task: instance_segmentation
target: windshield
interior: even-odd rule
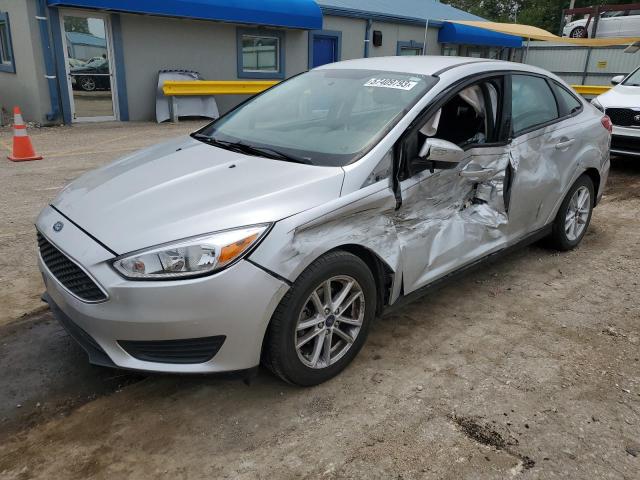
[[[636,86],[636,87],[640,86],[640,68],[638,68],[625,79],[622,83],[623,85],[630,86]]]
[[[324,166],[343,166],[361,157],[381,139],[416,103],[437,81],[437,77],[383,71],[336,69],[321,69],[304,73],[278,85],[251,100],[197,132],[194,137],[204,141],[208,139],[214,145],[256,155]]]

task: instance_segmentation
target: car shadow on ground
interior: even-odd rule
[[[0,327],[0,371],[4,372],[0,378],[0,442],[19,432],[24,431],[56,417],[68,415],[81,406],[98,398],[120,392],[124,388],[143,381],[148,387],[152,383],[168,383],[172,385],[171,389],[186,390],[207,385],[223,386],[231,382],[238,383],[244,381],[252,386],[281,391],[297,387],[286,384],[261,367],[257,371],[226,374],[167,374],[140,372],[90,365],[85,351],[70,336],[48,309],[19,321]],[[376,322],[385,322],[392,317],[406,313],[417,300],[431,297],[437,292],[447,288],[450,282],[444,282],[435,288],[426,291],[384,314]],[[490,264],[528,255],[525,249],[495,258]],[[474,268],[466,273],[472,274],[478,270]]]
[[[100,396],[113,393],[128,385],[141,381],[145,376],[128,372],[93,366],[88,363],[86,354],[71,338],[48,310],[27,319],[0,327],[0,408],[0,443],[5,436],[30,427],[55,416],[66,415],[75,408]]]
[[[243,372],[228,374],[186,374],[174,375],[130,371],[91,365],[85,352],[54,318],[48,310],[0,328],[0,394],[0,443],[12,435],[58,416],[66,416],[79,407],[100,397],[120,392],[123,388],[142,381],[151,382],[168,379],[182,390],[204,384],[219,384],[227,382],[269,383],[285,385],[263,369],[259,374],[260,378],[256,379],[256,372]]]

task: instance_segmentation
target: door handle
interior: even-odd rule
[[[473,182],[481,182],[486,181],[496,175],[499,172],[495,169],[487,168],[468,168],[460,171],[459,173],[462,177]]]
[[[556,144],[555,147],[557,150],[561,150],[569,148],[575,141],[575,139],[567,139],[569,140],[562,141]]]

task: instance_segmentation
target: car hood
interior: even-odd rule
[[[185,137],[139,151],[111,164],[83,175],[65,188],[53,202],[53,206],[75,223],[114,251],[120,254],[195,235],[236,227],[276,221],[333,199],[339,197],[344,174],[341,167],[323,167],[300,164],[246,155],[219,148]]]
[[[634,108],[640,108],[640,87],[622,85],[618,85],[607,92],[597,97],[597,101],[605,108],[613,107]]]

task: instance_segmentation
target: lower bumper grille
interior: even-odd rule
[[[50,272],[66,289],[79,298],[88,302],[98,302],[106,300],[106,295],[86,273],[76,264],[38,232],[37,239],[41,257]]]
[[[610,118],[613,124],[617,126],[631,127],[632,126],[636,127],[640,127],[640,120],[636,120],[640,114],[640,110],[635,110],[627,108],[606,108],[606,113]]]
[[[148,341],[118,341],[119,345],[130,355],[139,360],[150,362],[176,364],[194,364],[207,362],[215,356],[225,341],[226,336],[222,335],[218,336],[206,337],[190,339],[170,340]]]
[[[631,137],[627,136],[613,135],[611,143],[611,149],[614,150],[631,151],[640,153],[640,137]]]
[[[70,319],[53,301],[46,292],[42,298],[49,306],[55,318],[60,322],[67,332],[85,351],[88,354],[90,363],[101,366],[110,367],[117,367],[96,341],[87,333]]]

